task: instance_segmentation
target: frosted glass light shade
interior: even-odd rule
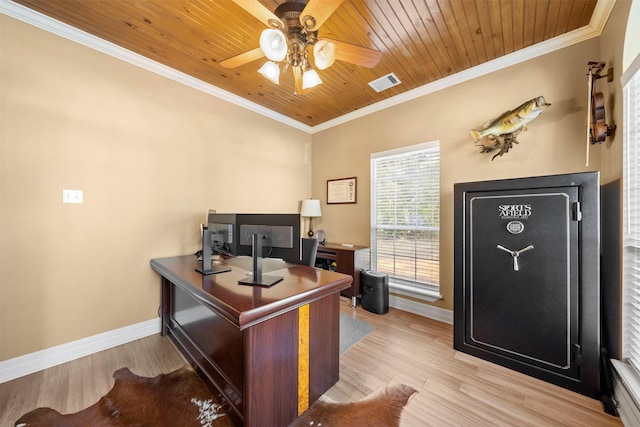
[[[314,46],[314,64],[318,69],[323,70],[329,67],[334,63],[335,59],[335,44],[326,40],[319,40]]]
[[[317,85],[322,83],[322,81],[319,76],[315,70],[309,69],[304,72],[303,75],[302,89],[306,89],[311,88]]]
[[[321,209],[320,200],[314,199],[307,199],[302,201],[301,212],[300,210],[300,215],[304,217],[322,217]]]
[[[280,69],[274,62],[268,61],[257,71],[261,74],[273,82],[279,84]]]
[[[285,36],[281,31],[274,29],[266,29],[261,33],[260,42],[260,46],[266,57],[271,60],[277,62],[281,61],[285,58],[287,51],[287,44]]]

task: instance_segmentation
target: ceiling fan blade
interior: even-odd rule
[[[272,11],[268,9],[257,0],[233,0],[235,3],[269,27],[270,27],[269,22],[270,19],[274,19],[279,22],[280,20]]]
[[[311,16],[316,20],[316,24],[313,30],[317,30],[329,17],[341,4],[345,0],[309,0],[309,1],[303,10],[300,15],[301,21],[304,16]]]
[[[295,90],[297,95],[303,95],[309,92],[311,90],[309,89],[303,89],[302,86],[303,82],[301,69],[298,67],[293,67],[292,70],[294,75],[295,85]]]
[[[220,62],[220,65],[226,68],[234,68],[264,57],[264,53],[260,47],[254,49],[235,56],[227,59]]]
[[[374,67],[380,60],[382,56],[382,52],[349,43],[336,40],[322,38],[329,42],[334,43],[336,47],[335,52],[335,59],[370,68]]]

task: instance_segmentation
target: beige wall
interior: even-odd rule
[[[603,183],[621,176],[621,131],[614,140],[590,149],[591,163],[585,168],[586,62],[600,59],[619,64],[629,2],[618,2],[603,36],[365,117],[312,136],[0,14],[0,361],[154,318],[159,304],[158,276],[148,267],[150,258],[194,252],[198,245],[198,226],[207,210],[253,212],[297,212],[299,200],[312,196],[323,200],[323,217],[314,221],[314,229],[325,229],[330,241],[369,245],[369,153],[435,140],[440,140],[442,153],[441,184],[441,286],[444,299],[434,305],[452,310],[453,286],[453,183],[602,169]],[[553,104],[519,136],[520,144],[495,162],[471,143],[468,130],[539,94]],[[326,179],[358,177],[358,204],[326,206]],[[616,69],[616,81],[601,88],[613,109],[616,123],[621,124],[621,92]],[[84,190],[83,205],[62,205],[61,194],[63,188]]]
[[[369,162],[371,153],[437,140],[441,148],[441,179],[440,282],[443,299],[433,305],[453,310],[453,187],[455,183],[600,170],[603,157],[607,160],[603,183],[620,176],[621,164],[620,156],[621,136],[609,143],[590,147],[590,165],[585,167],[586,147],[587,81],[586,74],[588,61],[600,60],[600,50],[607,51],[604,60],[621,61],[621,51],[617,47],[626,22],[622,20],[626,6],[618,5],[602,47],[598,39],[593,39],[440,91],[315,134],[313,140],[313,197],[322,200],[323,217],[314,223],[315,228],[325,230],[329,241],[368,245],[370,240],[370,191]],[[492,161],[490,154],[481,154],[469,136],[469,130],[538,95],[543,95],[552,105],[518,137],[519,143],[510,152]],[[326,205],[326,180],[352,176],[358,177],[358,203],[354,205]],[[611,85],[617,103],[620,97],[617,82]]]
[[[0,361],[155,318],[159,303],[159,278],[148,265],[151,258],[196,252],[199,244],[199,225],[210,207],[220,211],[297,213],[300,200],[311,196],[310,135],[26,24],[0,14],[1,147],[0,152]],[[61,204],[62,189],[83,189],[84,205]]]
[[[608,183],[620,179],[623,172],[623,95],[620,79],[623,72],[623,61],[625,45],[625,34],[631,5],[631,1],[618,1],[599,40],[600,48],[600,55],[597,60],[607,63],[607,67],[604,72],[611,66],[614,72],[614,78],[612,82],[607,82],[607,78],[598,79],[595,90],[602,92],[605,100],[605,105],[607,124],[618,126],[612,138],[608,138],[599,148],[602,154],[601,159],[601,183]]]

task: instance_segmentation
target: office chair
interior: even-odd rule
[[[314,238],[302,238],[302,259],[300,263],[306,265],[315,266],[315,263],[318,245],[318,241]]]

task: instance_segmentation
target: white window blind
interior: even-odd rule
[[[437,289],[439,282],[439,233],[440,211],[440,151],[438,142],[432,142],[395,150],[371,154],[371,253],[372,269],[389,274],[391,282],[403,285],[431,290]]]
[[[640,373],[640,70],[636,70],[635,74],[630,79],[624,87],[624,173],[623,177],[624,187],[623,197],[624,201],[623,250],[623,287],[624,291],[623,318],[623,355]]]

